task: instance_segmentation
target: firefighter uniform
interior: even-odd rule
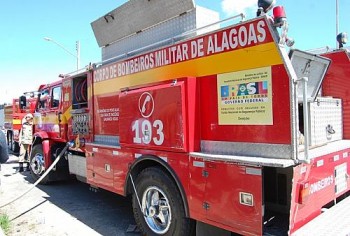
[[[33,115],[29,113],[23,118],[22,123],[22,127],[19,136],[20,149],[19,162],[19,172],[23,172],[24,171],[23,167],[23,163],[26,162],[27,166],[26,170],[29,170],[29,153],[30,147],[32,143],[33,133]]]

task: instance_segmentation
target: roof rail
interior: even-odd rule
[[[314,54],[320,54],[324,53],[329,52],[332,50],[329,46],[325,46],[323,47],[318,48],[307,50],[306,51],[306,52]]]

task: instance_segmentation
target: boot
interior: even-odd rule
[[[23,167],[23,163],[21,161],[19,164],[19,172],[23,172],[24,171]]]
[[[26,163],[26,167],[25,171],[30,171],[30,167],[29,162]]]

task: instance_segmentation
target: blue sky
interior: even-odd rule
[[[1,32],[0,41],[0,72],[1,76],[0,85],[0,104],[11,101],[11,98],[20,96],[24,91],[35,90],[41,84],[48,83],[58,80],[58,74],[72,72],[76,66],[76,59],[56,45],[43,39],[45,37],[50,37],[70,51],[75,54],[75,42],[79,39],[81,46],[81,66],[85,66],[90,62],[99,62],[101,57],[101,51],[96,42],[90,23],[113,9],[126,2],[126,0],[105,0],[101,1],[87,0],[64,0],[56,1],[38,0],[34,1],[12,0],[3,2],[0,11],[0,28]],[[277,0],[277,5],[284,5],[289,25],[289,36],[295,39],[296,43],[294,47],[305,50],[327,46],[335,47],[336,17],[336,0]],[[220,12],[221,19],[243,12],[251,19],[255,14],[257,0],[195,0],[196,4]],[[350,0],[338,0],[339,6],[339,32],[350,32]]]

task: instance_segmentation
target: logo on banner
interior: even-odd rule
[[[154,108],[154,100],[152,96],[149,92],[145,92],[140,96],[139,101],[139,110],[141,114],[144,118],[148,118],[149,117],[153,114]]]
[[[222,100],[233,99],[242,99],[262,97],[267,97],[268,91],[268,81],[258,81],[260,82],[255,82],[238,84],[233,86],[227,85],[221,86],[221,96]],[[252,97],[247,97],[250,95]]]
[[[259,68],[227,73],[218,75],[217,85],[218,95],[218,116],[220,125],[273,125],[272,100],[272,90],[271,67],[262,67],[264,68]]]

